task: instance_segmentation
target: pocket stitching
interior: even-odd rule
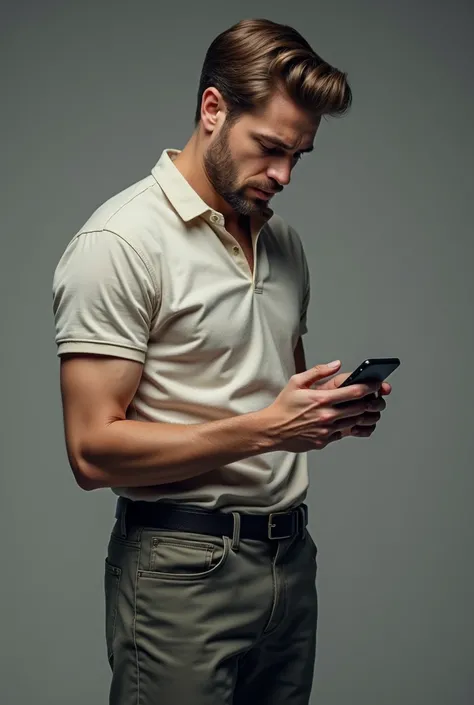
[[[119,590],[122,573],[121,568],[112,565],[106,557],[105,564],[106,571],[114,578],[113,588],[110,593],[109,599],[113,600],[112,614],[110,616],[111,624],[109,624],[109,645],[107,649],[107,657],[110,662],[114,649],[114,644],[116,632],[116,625],[118,609],[118,600]]]
[[[174,546],[181,546],[187,548],[197,548],[209,550],[214,548],[214,545],[210,543],[190,541],[179,539],[172,539],[168,538],[154,537],[153,540],[153,545],[155,548],[158,544],[162,544]]]
[[[143,578],[171,580],[179,580],[190,581],[196,579],[202,579],[212,575],[224,566],[230,553],[230,540],[228,536],[223,536],[224,547],[222,556],[218,563],[213,568],[197,573],[176,573],[176,574],[157,571],[138,570],[138,576]],[[214,552],[214,545],[212,548]]]
[[[206,568],[206,572],[209,570],[212,563],[212,559],[214,554],[215,546],[213,546],[209,545],[209,546],[206,553],[206,558],[205,562]]]
[[[203,542],[181,539],[182,538],[176,539],[169,537],[152,537],[152,550],[150,560],[150,571],[153,572],[164,574],[156,568],[156,555],[154,549],[160,545],[171,546],[173,547],[178,546],[185,548],[189,548],[193,550],[198,549],[204,551],[203,563],[205,570],[194,574],[201,575],[208,571],[212,561],[213,554],[215,549],[215,545],[209,542]],[[183,575],[192,575],[184,573]],[[175,575],[170,573],[169,573],[169,575]]]

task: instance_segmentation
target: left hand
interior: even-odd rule
[[[391,384],[383,381],[377,395],[371,394],[364,398],[367,400],[368,408],[362,417],[358,417],[355,425],[342,431],[342,437],[362,437],[366,438],[372,435],[381,416],[381,412],[386,408],[386,403],[382,396],[388,396],[392,390]],[[342,373],[323,383],[318,383],[318,389],[325,389],[332,390],[338,387],[349,377],[350,373]]]

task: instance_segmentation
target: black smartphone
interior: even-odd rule
[[[339,387],[345,387],[357,383],[363,383],[373,381],[383,382],[400,364],[399,358],[374,358],[366,360],[357,367],[353,372]]]

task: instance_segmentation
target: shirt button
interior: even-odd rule
[[[239,247],[235,246],[234,246],[232,251],[233,251],[234,256],[235,256],[239,255],[240,251]]]
[[[215,223],[219,222],[219,215],[215,213],[213,213],[210,218],[213,223]]]

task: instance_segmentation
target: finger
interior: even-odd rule
[[[309,387],[318,381],[332,375],[340,368],[341,362],[338,360],[330,363],[317,365],[301,373],[293,375],[298,387],[303,388]]]
[[[368,437],[372,435],[376,427],[377,426],[373,425],[371,426],[355,426],[352,430],[352,435],[356,437]]]
[[[350,376],[350,373],[341,373],[330,379],[318,385],[318,388],[321,389],[333,390],[339,388],[342,383]]]
[[[336,431],[329,436],[326,442],[326,446],[327,445],[336,441],[338,441],[347,436],[349,434],[344,434],[344,433],[340,431]]]
[[[358,400],[370,394],[378,391],[382,383],[373,381],[364,383],[355,384],[332,390],[324,390],[324,394],[326,394],[328,404],[332,406],[344,402]],[[318,401],[321,399],[319,390],[311,390],[318,394],[314,401]]]
[[[335,406],[332,411],[332,419],[336,420],[341,419],[346,419],[351,420],[353,426],[354,424],[354,417],[362,416],[366,413],[378,413],[384,409],[385,401],[381,399],[375,399],[372,401],[367,401],[368,397],[364,397],[362,400],[345,403]]]
[[[362,415],[357,421],[355,427],[359,426],[363,426],[365,427],[374,425],[380,420],[381,416],[380,412],[370,413],[370,412]]]
[[[362,418],[362,414],[352,417],[343,418],[335,421],[330,428],[335,431],[333,432],[340,431],[343,433],[348,430],[349,431],[357,425]]]
[[[390,384],[386,382],[382,382],[380,388],[377,393],[370,394],[366,396],[366,399],[375,399],[380,397],[381,396],[386,396],[390,394],[392,390],[392,388]]]
[[[380,412],[386,409],[386,404],[385,400],[381,397],[377,397],[372,401],[368,402],[366,410],[369,412]]]

